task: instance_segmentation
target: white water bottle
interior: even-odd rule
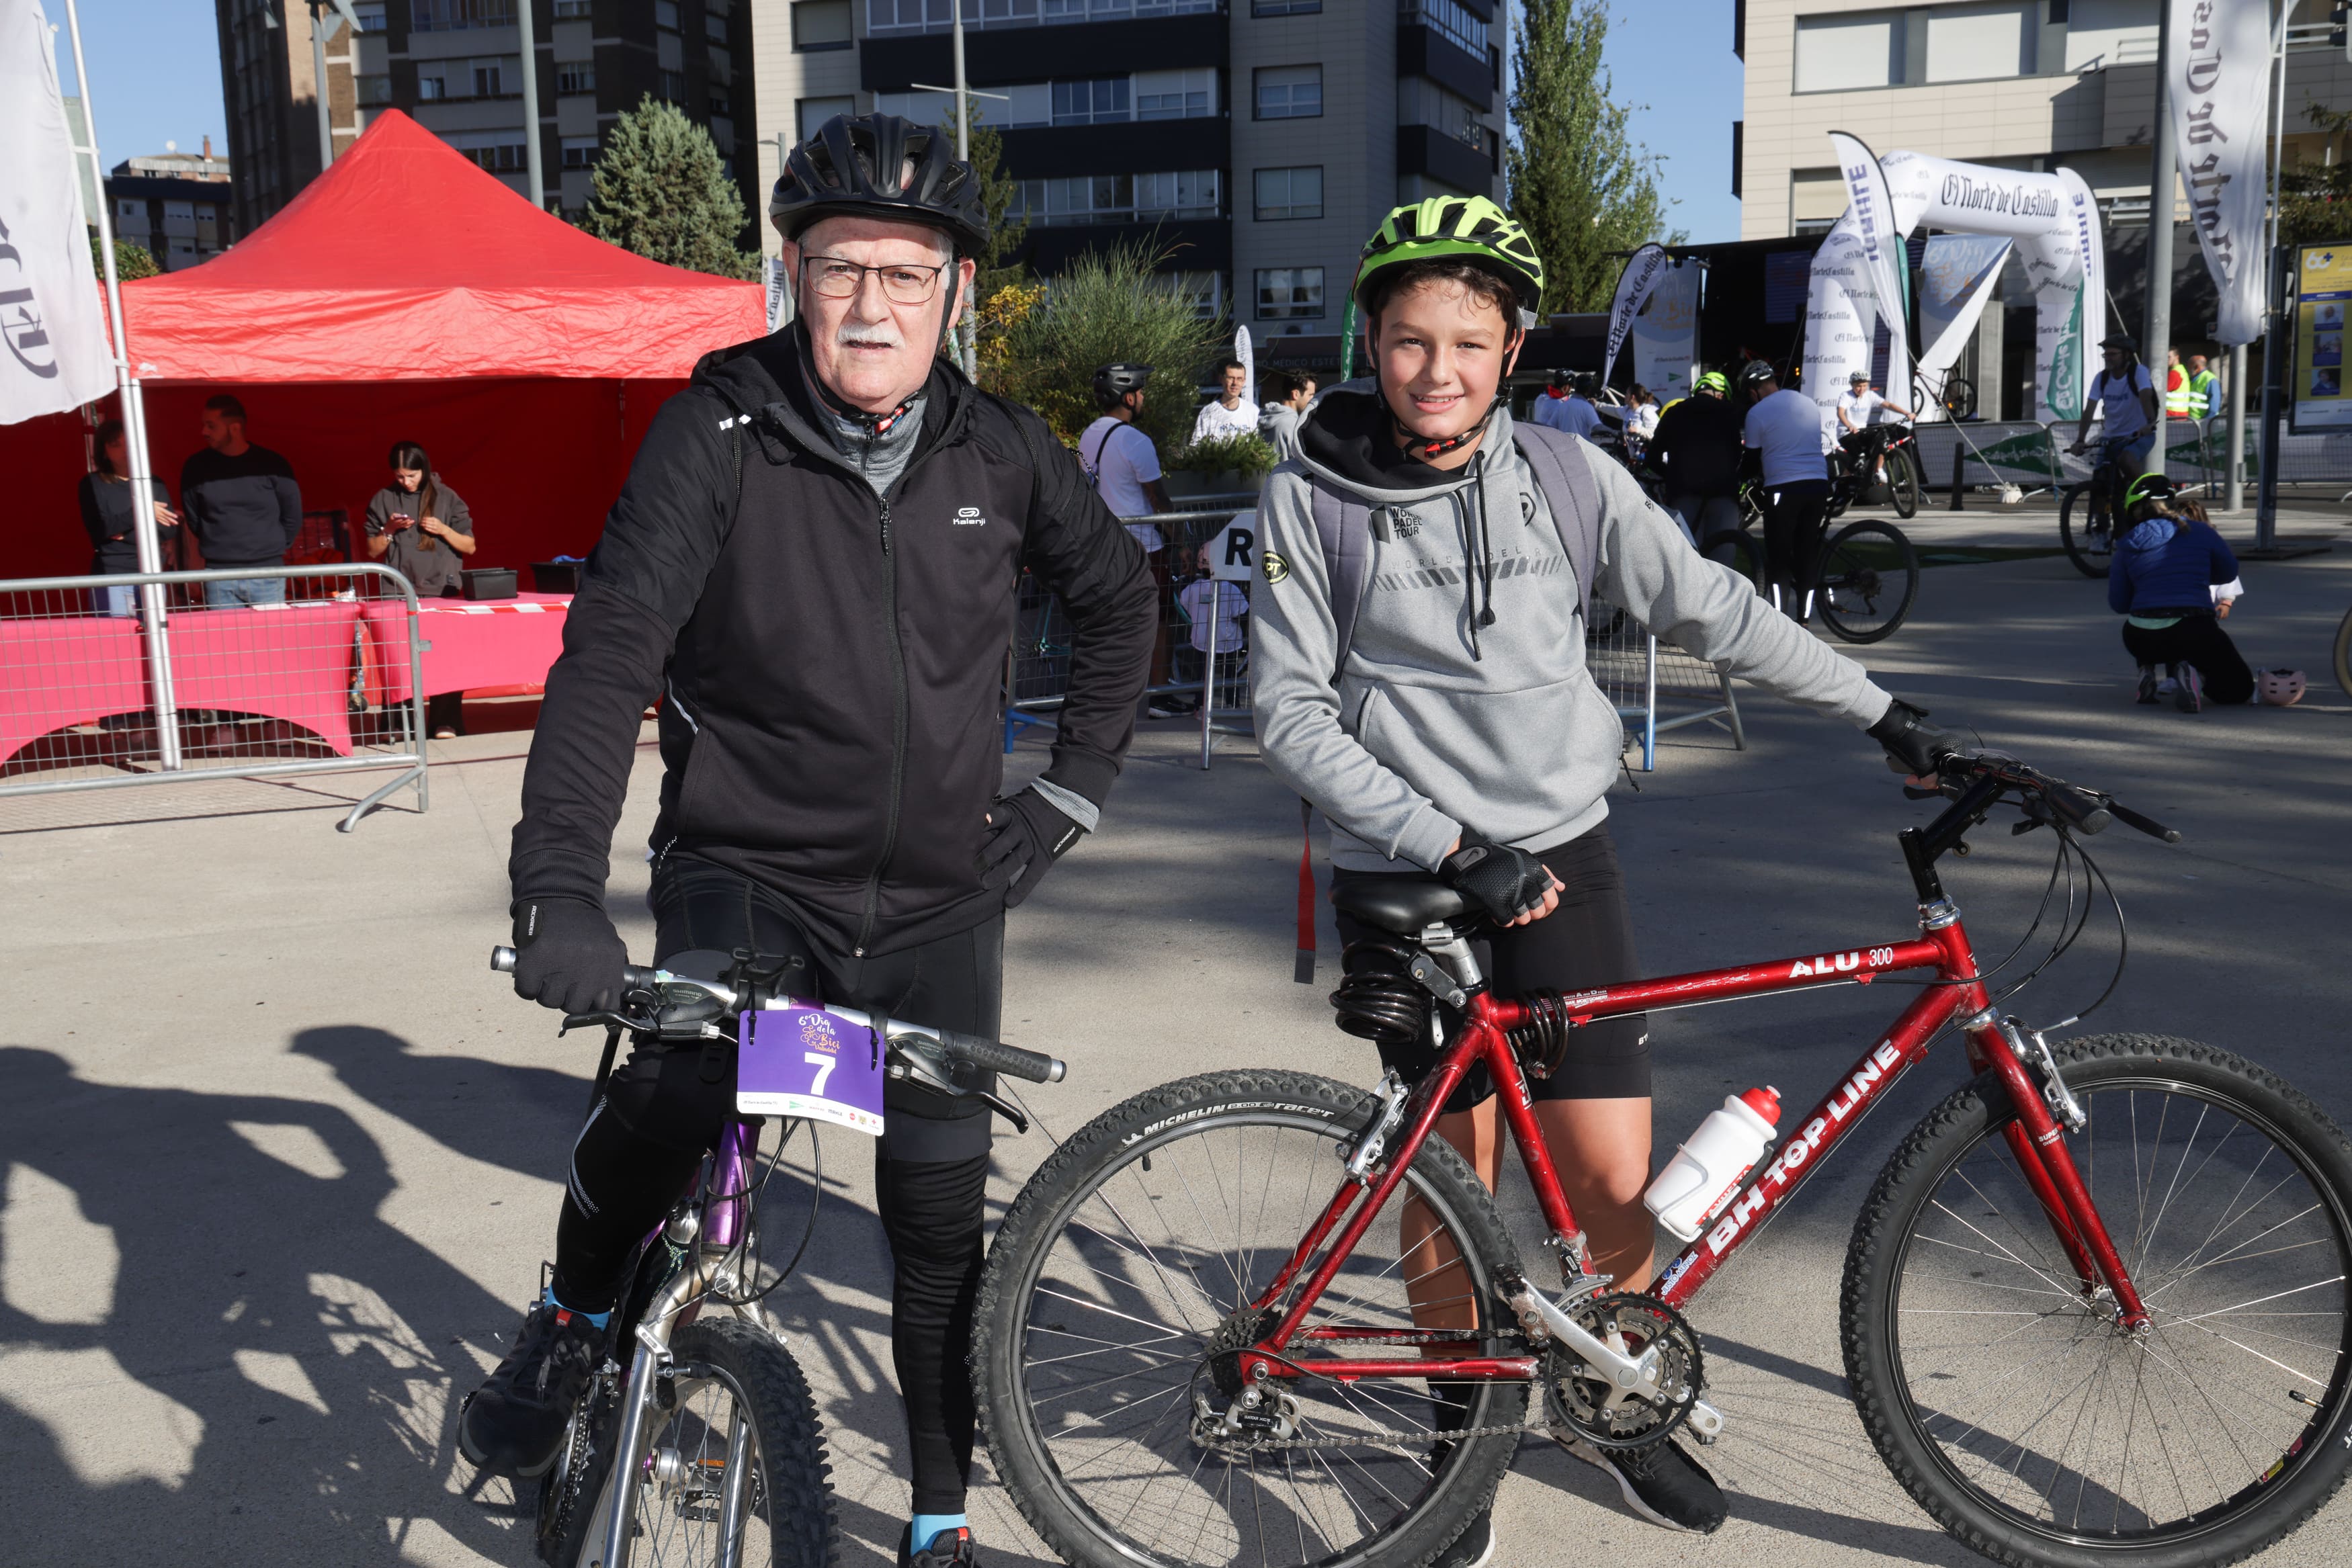
[[[1776,1088],[1765,1087],[1729,1097],[1699,1125],[1647,1189],[1643,1201],[1664,1228],[1685,1243],[1691,1239],[1732,1200],[1746,1175],[1759,1160],[1774,1138],[1780,1109]]]

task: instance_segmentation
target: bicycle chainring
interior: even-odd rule
[[[1642,1451],[1661,1445],[1688,1416],[1704,1384],[1703,1354],[1696,1333],[1676,1310],[1647,1294],[1615,1292],[1594,1297],[1571,1312],[1575,1322],[1614,1349],[1639,1361],[1657,1355],[1656,1382],[1671,1402],[1663,1407],[1640,1396],[1620,1388],[1567,1348],[1554,1343],[1548,1352],[1547,1390],[1558,1401],[1561,1426],[1597,1447],[1615,1451]]]

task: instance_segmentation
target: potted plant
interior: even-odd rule
[[[1255,434],[1224,435],[1188,443],[1162,458],[1163,481],[1171,497],[1241,495],[1255,491],[1265,474],[1275,465],[1277,457],[1271,444]]]

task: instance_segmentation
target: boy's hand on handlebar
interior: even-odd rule
[[[514,913],[514,986],[519,996],[571,1015],[611,1010],[618,1002],[628,961],[627,949],[603,907],[578,899],[541,898],[520,903]]]
[[[1521,925],[1546,917],[1557,909],[1561,884],[1534,853],[1491,841],[1474,832],[1465,832],[1440,862],[1436,872],[1441,881],[1463,894],[1499,925]]]
[[[1865,731],[1885,748],[1890,767],[1905,774],[1907,781],[1919,788],[1936,788],[1938,764],[1945,758],[1961,752],[1960,740],[1928,720],[1928,711],[1893,698],[1885,713]]]

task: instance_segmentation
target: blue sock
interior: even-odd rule
[[[915,1514],[911,1521],[910,1541],[911,1549],[919,1551],[928,1548],[940,1533],[950,1532],[968,1526],[968,1516],[961,1512],[953,1514]]]
[[[611,1314],[611,1310],[601,1312],[587,1312],[566,1307],[553,1296],[551,1287],[543,1290],[543,1296],[546,1302],[585,1321],[600,1330],[608,1326]]]

